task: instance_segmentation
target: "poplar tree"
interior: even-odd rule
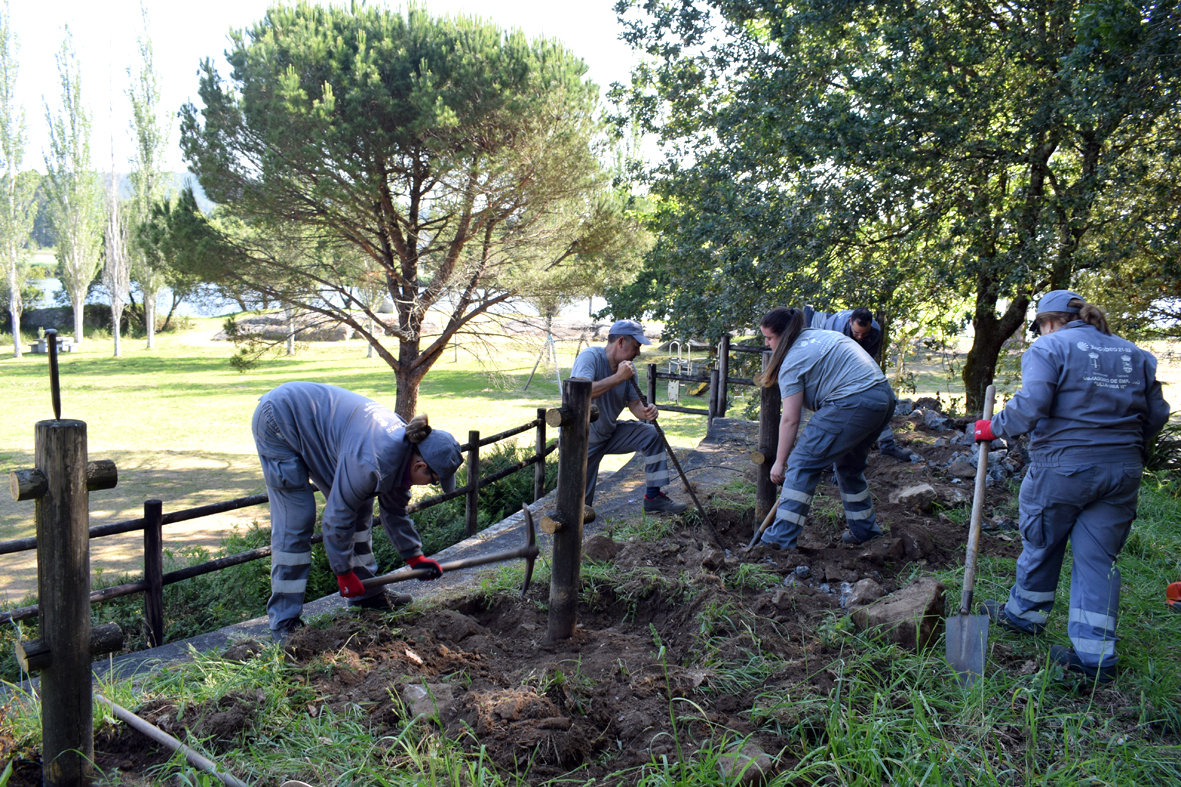
[[[92,168],[90,152],[90,118],[82,102],[80,64],[73,46],[71,32],[65,27],[61,49],[56,57],[61,91],[61,106],[55,115],[46,103],[46,116],[50,134],[50,148],[45,157],[47,189],[58,264],[58,275],[71,301],[74,321],[74,342],[81,344],[83,339],[84,306],[89,287],[99,270],[102,238],[102,208],[98,175]]]
[[[0,254],[3,258],[4,279],[8,296],[8,308],[14,347],[14,357],[21,358],[20,320],[23,309],[21,289],[26,274],[30,239],[34,216],[35,195],[32,178],[22,177],[20,171],[27,139],[24,111],[17,103],[15,89],[18,72],[18,43],[10,25],[10,3],[6,0],[0,10],[0,170]]]

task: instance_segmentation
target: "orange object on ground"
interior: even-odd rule
[[[1168,585],[1166,592],[1167,598],[1167,603],[1173,612],[1181,613],[1181,582],[1175,582]]]

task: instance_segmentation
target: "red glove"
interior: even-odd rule
[[[436,561],[421,555],[406,560],[410,568],[427,570],[430,573],[426,576],[420,578],[420,581],[424,581],[438,579],[444,574],[441,565]]]
[[[992,441],[997,438],[992,431],[991,420],[982,420],[976,422],[974,434],[976,442]]]
[[[360,579],[351,571],[345,574],[336,576],[341,595],[346,598],[352,598],[364,595],[365,591]]]

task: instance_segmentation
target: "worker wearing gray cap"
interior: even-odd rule
[[[322,523],[324,549],[343,596],[350,599],[350,606],[385,609],[410,602],[410,596],[380,587],[366,591],[360,580],[378,575],[372,548],[373,501],[377,500],[384,530],[403,559],[412,567],[431,570],[430,580],[443,574],[438,563],[423,556],[421,539],[407,513],[411,485],[439,484],[445,493],[455,489],[455,473],[464,460],[457,441],[449,433],[431,428],[425,416],[417,416],[408,423],[382,405],[356,393],[335,386],[306,382],[292,382],[279,386],[262,397],[253,417],[253,432],[269,496],[272,527],[272,593],[266,609],[273,638],[280,642],[303,623],[300,618],[311,562],[311,540],[316,518],[316,504],[309,478],[326,497]]]
[[[639,322],[632,320],[618,320],[610,327],[606,347],[590,347],[578,354],[571,372],[571,377],[581,377],[592,381],[592,400],[599,410],[599,418],[590,425],[585,501],[588,506],[593,504],[599,464],[604,455],[640,452],[644,455],[646,488],[642,509],[647,513],[682,513],[688,504],[672,500],[661,489],[670,481],[663,442],[654,425],[637,421],[618,421],[618,417],[626,405],[639,420],[655,420],[658,410],[654,403],[644,405],[636,393],[638,388],[631,383],[637,374],[632,360],[639,356],[642,346],[650,344]]]
[[[1031,329],[1041,335],[1022,356],[1022,387],[999,415],[976,422],[977,441],[1030,434],[1030,468],[1020,490],[1020,528],[1024,546],[1007,603],[984,601],[981,609],[1001,627],[1024,633],[1041,634],[1051,611],[1068,540],[1072,544],[1073,562],[1067,632],[1074,647],[1052,646],[1049,658],[1100,683],[1114,679],[1118,657],[1115,648],[1121,578],[1116,562],[1136,515],[1144,451],[1168,419],[1169,409],[1156,376],[1156,358],[1129,342],[1111,334],[1103,311],[1069,290],[1054,290],[1040,299]]]

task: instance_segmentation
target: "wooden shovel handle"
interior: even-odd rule
[[[965,562],[965,572],[960,614],[970,614],[974,590],[979,536],[981,531],[987,471],[987,459],[991,443],[987,441],[977,443],[978,461],[967,551]],[[995,386],[989,384],[985,393],[985,406],[982,419],[990,420],[993,414],[995,394]]]

